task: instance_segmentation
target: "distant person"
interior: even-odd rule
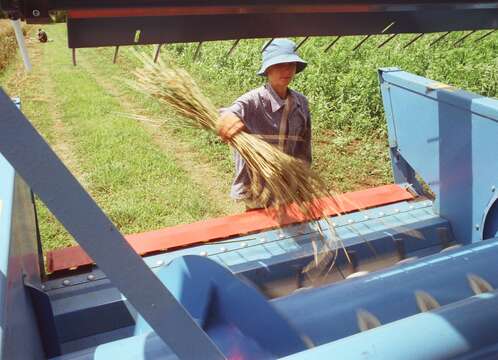
[[[218,132],[224,140],[228,140],[243,129],[251,134],[258,135],[264,140],[280,149],[287,154],[304,161],[310,166],[312,161],[311,140],[311,119],[307,97],[293,90],[288,87],[296,74],[302,71],[306,67],[307,63],[297,55],[295,43],[288,39],[274,39],[265,48],[262,54],[262,66],[257,75],[266,76],[266,84],[241,96],[229,107],[222,110]],[[235,177],[231,191],[231,197],[237,200],[245,202],[246,210],[265,207],[272,204],[260,204],[250,197],[250,189],[251,181],[246,163],[239,153],[235,151],[234,155],[235,167]]]
[[[46,33],[43,29],[38,29],[37,37],[40,43],[46,43],[48,41],[48,37]]]

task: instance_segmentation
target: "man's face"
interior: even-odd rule
[[[271,85],[281,87],[287,87],[292,80],[296,72],[296,65],[295,61],[290,63],[283,63],[270,66],[266,71],[267,77]]]

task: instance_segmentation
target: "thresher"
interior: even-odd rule
[[[2,359],[294,359],[498,359],[498,156],[498,101],[393,68],[379,69],[380,88],[387,123],[394,184],[341,195],[342,216],[331,216],[331,222],[351,260],[341,250],[335,266],[320,273],[318,284],[303,276],[303,268],[314,258],[313,242],[319,232],[317,221],[289,216],[281,228],[262,210],[124,237],[85,191],[9,97],[0,90],[0,346]],[[46,23],[52,10],[67,10],[68,43],[76,63],[76,48],[146,44],[163,44],[175,42],[201,42],[213,40],[234,40],[234,46],[243,38],[271,38],[285,36],[335,36],[329,48],[343,35],[364,35],[362,43],[377,34],[391,34],[386,41],[402,33],[414,33],[414,40],[426,33],[441,32],[441,39],[452,31],[488,30],[481,38],[498,29],[498,1],[461,1],[391,0],[378,1],[314,0],[303,1],[273,0],[205,1],[193,0],[86,0],[0,0],[1,9],[15,20],[21,18],[33,23]],[[43,259],[33,194],[38,196],[80,245],[52,252]],[[321,221],[322,230],[330,223]]]

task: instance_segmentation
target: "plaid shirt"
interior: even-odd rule
[[[241,119],[251,134],[259,136],[269,143],[278,146],[280,125],[285,103],[275,92],[270,85],[266,84],[243,95],[239,98],[229,107],[221,110],[223,112],[230,111]],[[284,146],[285,153],[305,161],[310,164],[312,160],[311,145],[311,119],[308,106],[308,102],[305,96],[289,88],[289,94],[292,98],[291,107],[289,111],[287,128]],[[234,150],[235,172],[235,177],[232,185],[231,196],[236,199],[247,199],[246,190],[250,184],[250,180],[245,161],[238,152]]]

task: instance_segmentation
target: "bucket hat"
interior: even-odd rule
[[[282,63],[296,62],[296,73],[301,72],[308,65],[305,61],[298,56],[295,50],[296,46],[294,42],[288,39],[273,39],[269,45],[267,44],[262,54],[262,65],[257,75],[265,75],[266,71],[270,66]]]

